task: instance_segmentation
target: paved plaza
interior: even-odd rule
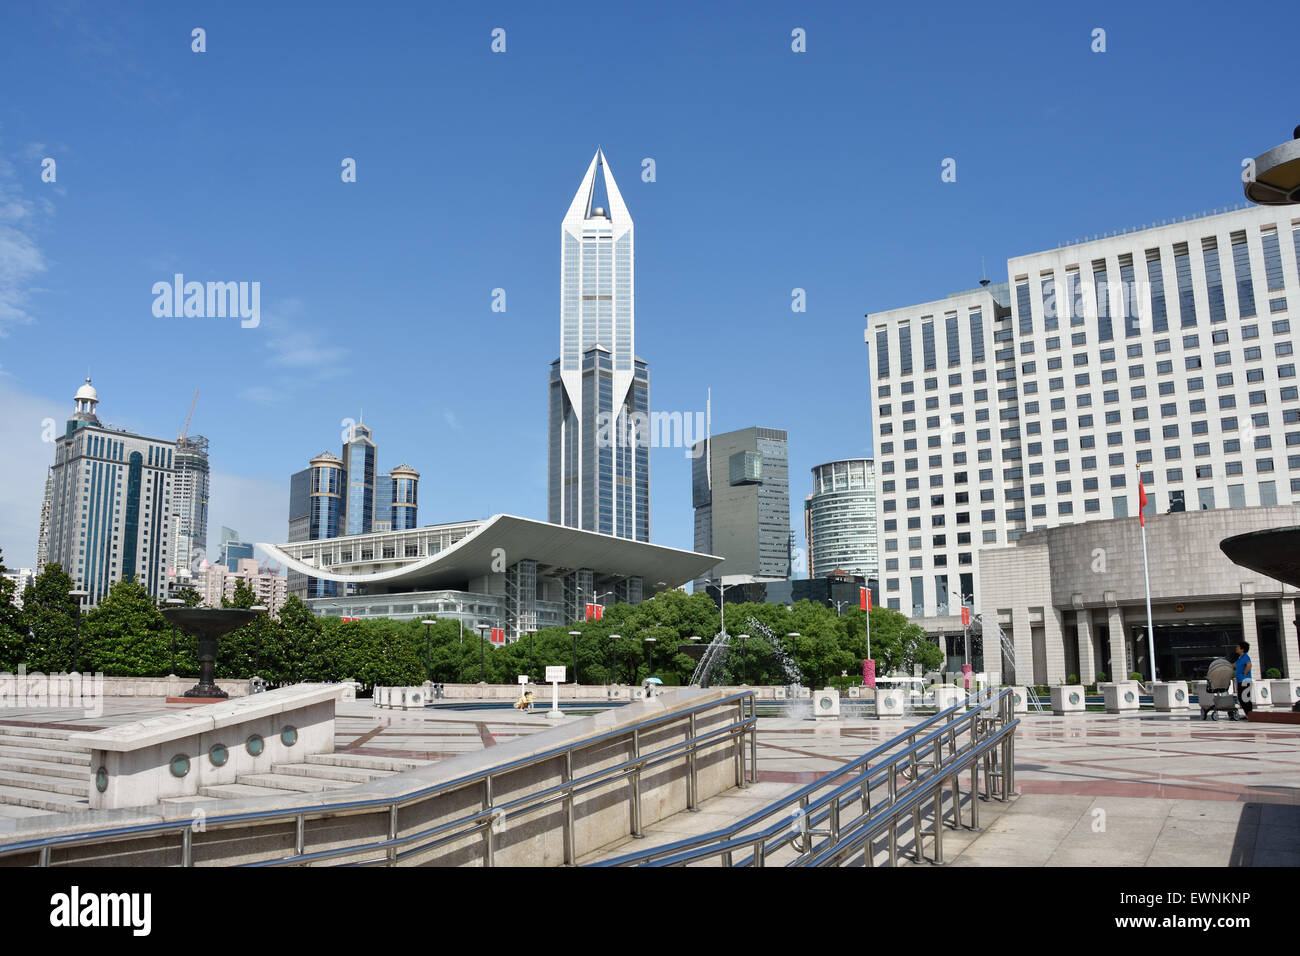
[[[946,830],[944,838],[945,862],[950,865],[1233,866],[1300,865],[1300,726],[1200,720],[1198,714],[1139,714],[1056,717],[1037,713],[1023,716],[1016,737],[1016,796],[1010,802],[981,802],[980,831]],[[335,752],[301,764],[287,764],[205,796],[245,797],[347,787],[466,753],[480,751],[555,726],[540,711],[528,714],[497,706],[393,711],[359,700],[340,702],[335,725]],[[856,718],[820,722],[789,717],[759,718],[757,785],[715,796],[694,813],[681,813],[650,826],[644,840],[627,840],[593,855],[587,862],[715,830],[755,811],[891,739],[919,720],[884,721]],[[133,722],[185,707],[150,699],[107,699],[102,716],[71,709],[6,710],[0,717],[0,832],[22,818],[84,809],[88,755],[66,745],[66,735]]]

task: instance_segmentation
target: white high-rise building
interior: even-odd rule
[[[648,366],[634,351],[634,226],[602,151],[597,150],[562,222],[561,275],[561,356],[550,366],[548,520],[552,523],[644,541],[649,541],[649,458],[644,425],[638,426],[636,416],[648,416]]]
[[[172,507],[173,520],[172,565],[170,576],[175,585],[185,587],[206,559],[206,542],[209,496],[209,442],[204,436],[187,436],[177,444],[174,462],[176,471]]]
[[[1252,207],[1070,244],[1008,260],[1008,281],[924,304],[867,315],[873,378],[873,437],[878,475],[882,602],[926,622],[931,631],[961,632],[959,606],[979,599],[979,548],[1013,542],[1027,531],[1137,513],[1139,471],[1153,512],[1242,507],[1300,502],[1300,416],[1293,313],[1300,307],[1300,223],[1286,207]]]
[[[878,575],[876,477],[874,463],[871,459],[858,458],[830,462],[812,467],[814,492],[805,499],[805,527],[808,549],[808,577],[824,577],[837,569],[872,578]]]
[[[87,379],[75,396],[75,411],[57,442],[49,499],[48,563],[59,563],[78,588],[88,591],[87,607],[99,603],[115,581],[134,578],[156,597],[166,596],[170,557],[175,442],[140,436],[102,425],[97,416],[98,393]]]

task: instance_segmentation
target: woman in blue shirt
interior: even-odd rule
[[[1252,662],[1248,653],[1249,649],[1249,642],[1242,641],[1237,644],[1237,656],[1235,662],[1235,680],[1238,699],[1243,710],[1248,716],[1254,706],[1247,697],[1252,679]],[[1233,720],[1236,715],[1234,711]]]

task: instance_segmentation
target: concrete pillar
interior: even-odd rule
[[[1046,654],[1047,682],[1052,685],[1065,682],[1066,675],[1063,616],[1063,611],[1053,606],[1047,606],[1043,610],[1044,645]]]
[[[1242,583],[1241,588],[1242,594],[1241,599],[1242,639],[1250,644],[1249,654],[1252,662],[1252,679],[1263,679],[1267,665],[1263,659],[1259,645],[1256,622],[1254,594],[1254,588],[1252,584]]]
[[[1087,608],[1078,608],[1076,612],[1078,652],[1080,672],[1078,676],[1083,684],[1087,685],[1095,682],[1097,669],[1091,613]]]
[[[1020,685],[1031,685],[1035,683],[1035,665],[1033,652],[1032,631],[1027,608],[1012,608],[1012,639],[1015,650],[1015,682]]]
[[[1284,597],[1280,600],[1279,627],[1279,641],[1283,658],[1283,667],[1285,676],[1292,679],[1300,677],[1300,637],[1297,633],[1296,617],[1297,611],[1296,600],[1292,597]]]
[[[1111,606],[1106,609],[1109,634],[1109,643],[1111,660],[1109,677],[1112,682],[1126,680],[1131,671],[1127,653],[1126,627],[1123,610],[1116,606]]]

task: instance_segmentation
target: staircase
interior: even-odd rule
[[[201,788],[198,795],[163,799],[162,803],[181,804],[216,798],[228,799],[341,790],[428,764],[432,761],[372,755],[335,753],[309,755],[301,762],[272,764],[270,772],[240,775],[235,783]]]
[[[0,726],[0,819],[15,819],[88,809],[91,770],[89,751],[69,742],[71,732],[35,727]]]

